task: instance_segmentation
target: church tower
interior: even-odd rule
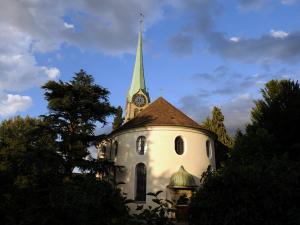
[[[136,57],[133,74],[131,85],[128,92],[126,100],[126,105],[125,122],[129,121],[130,120],[135,117],[135,116],[149,105],[150,101],[149,95],[146,88],[144,74],[143,60],[142,45],[142,31],[140,31],[138,37],[138,43],[136,53]]]

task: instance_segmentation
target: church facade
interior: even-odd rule
[[[124,170],[116,174],[116,178],[117,182],[125,182],[121,186],[123,192],[126,193],[128,198],[133,199],[138,203],[152,204],[151,198],[145,194],[149,192],[163,191],[167,198],[174,201],[178,200],[178,196],[173,197],[174,193],[190,193],[185,190],[192,191],[200,185],[200,179],[202,174],[208,169],[215,170],[215,155],[214,144],[215,134],[204,128],[190,118],[167,101],[162,96],[150,103],[150,96],[146,88],[144,73],[142,47],[142,34],[140,31],[139,36],[132,82],[127,95],[126,100],[125,123],[119,128],[113,131],[109,136],[109,140],[105,144],[105,156],[115,161],[116,165],[124,166]]]

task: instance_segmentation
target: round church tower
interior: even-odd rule
[[[135,66],[131,85],[126,100],[126,108],[125,123],[119,128],[110,134],[110,157],[115,161],[116,165],[124,166],[124,172],[118,172],[116,176],[117,182],[123,182],[126,184],[121,185],[122,191],[126,193],[128,198],[133,199],[137,202],[151,204],[151,198],[145,194],[149,192],[155,192],[161,190],[166,193],[172,175],[177,172],[181,165],[194,178],[195,186],[199,186],[202,173],[210,168],[215,170],[215,157],[214,144],[215,134],[201,126],[171,104],[161,97],[150,103],[149,93],[146,90],[144,75],[142,51],[142,34],[140,31],[139,35]]]
[[[164,99],[160,97],[132,119],[127,122],[121,127],[111,133],[111,138],[113,145],[119,149],[113,149],[113,153],[117,152],[115,159],[116,164],[126,167],[124,172],[117,174],[117,182],[125,182],[122,188],[129,198],[133,199],[139,202],[152,202],[147,200],[146,193],[161,190],[165,192],[171,177],[182,166],[191,174],[194,176],[195,184],[200,185],[201,174],[209,168],[214,169],[215,165],[214,140],[215,135],[211,132],[203,128],[198,124],[173,106]]]

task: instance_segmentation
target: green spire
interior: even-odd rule
[[[192,187],[196,186],[196,184],[193,175],[189,174],[184,168],[185,167],[181,166],[178,172],[175,173],[171,176],[169,186],[172,187]]]
[[[141,90],[146,94],[147,93],[145,84],[144,73],[143,61],[142,46],[142,33],[140,30],[138,37],[138,44],[136,52],[136,57],[132,80],[130,88],[128,92],[127,99],[130,103],[131,102],[133,95],[137,93],[140,89]]]

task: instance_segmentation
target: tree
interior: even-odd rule
[[[106,118],[114,113],[115,109],[110,104],[108,100],[109,91],[101,86],[95,84],[93,77],[81,69],[80,72],[76,74],[70,82],[57,81],[49,81],[42,87],[45,91],[45,97],[48,102],[49,114],[42,117],[49,123],[52,130],[58,136],[58,151],[62,156],[64,160],[64,167],[66,174],[70,175],[75,167],[83,168],[87,168],[87,162],[86,158],[89,154],[88,147],[105,137],[102,135],[98,136],[94,134],[96,123],[99,123],[105,125],[107,124]]]
[[[293,133],[299,129],[300,123],[299,117],[300,99],[299,97],[300,91],[298,83],[293,81],[287,80],[278,81],[272,80],[262,90],[263,98],[257,101],[255,106],[252,110],[252,123],[247,126],[245,133],[238,132],[235,139],[235,144],[230,154],[231,156],[223,168],[216,172],[212,173],[206,173],[203,178],[203,184],[193,199],[191,205],[191,224],[242,224],[300,224],[300,209],[299,205],[300,199],[299,187],[300,175],[299,152],[299,135]]]
[[[43,221],[46,214],[45,208],[51,211],[50,202],[44,201],[56,195],[56,190],[62,183],[60,172],[63,160],[56,152],[55,135],[49,131],[44,121],[38,119],[27,117],[25,118],[18,117],[1,122],[0,127],[0,211],[1,217],[0,224],[36,224],[36,221]]]
[[[205,176],[203,184],[192,199],[190,207],[190,215],[191,219],[189,224],[217,225],[221,224],[228,225],[253,225],[260,224],[264,225],[299,224],[300,218],[299,199],[300,201],[299,187],[300,173],[299,164],[293,163],[285,159],[274,159],[270,160],[260,160],[248,166],[243,166],[236,164],[231,164],[214,173],[210,173]]]
[[[233,142],[232,138],[228,135],[224,124],[224,116],[222,113],[220,108],[216,107],[214,107],[212,111],[212,118],[207,117],[202,124],[204,127],[214,132],[218,137],[217,141],[215,142],[215,146],[216,152],[215,150],[216,164],[216,165],[218,169],[221,165],[228,157],[227,155],[229,150],[233,147]]]
[[[29,117],[24,118],[16,117],[15,118],[3,121],[0,126],[0,172],[11,175],[12,183],[21,185],[32,184],[36,182],[35,178],[48,174],[56,175],[62,163],[61,158],[56,152],[55,135],[49,131],[45,122],[40,119],[31,118]]]
[[[125,224],[128,219],[128,209],[119,190],[109,182],[97,179],[95,175],[96,171],[103,170],[112,165],[106,161],[100,163],[96,160],[81,158],[88,156],[87,148],[98,138],[105,137],[94,135],[95,123],[99,122],[106,125],[106,116],[114,113],[114,108],[110,106],[107,96],[109,92],[105,89],[93,84],[92,77],[80,71],[71,82],[49,82],[43,87],[47,90],[46,97],[49,101],[50,113],[38,119],[26,117],[26,118],[17,117],[13,119],[3,121],[0,126],[0,224],[7,225],[21,225],[42,224],[46,225],[59,224],[72,224],[76,225],[87,224]],[[81,174],[73,174],[72,170],[76,165],[86,172]]]
[[[246,164],[250,164],[259,159],[271,159],[275,157],[281,157],[285,156],[292,160],[299,161],[300,157],[300,138],[298,134],[300,123],[300,88],[298,82],[287,80],[270,80],[261,91],[263,98],[259,100],[255,101],[255,106],[251,112],[252,117],[251,118],[252,123],[247,126],[245,134],[240,134],[238,138],[236,138],[235,151],[230,152],[233,158],[239,158],[240,162]]]
[[[232,148],[233,144],[233,140],[232,139],[227,133],[224,123],[224,116],[221,111],[221,109],[215,106],[212,111],[212,118],[211,120],[208,116],[206,119],[203,123],[203,126],[208,129],[214,132],[218,137],[218,141],[219,141],[223,144],[229,148]]]
[[[175,210],[173,207],[173,203],[170,201],[166,199],[160,198],[160,196],[159,196],[162,192],[163,191],[158,191],[154,193],[150,192],[146,194],[152,197],[152,201],[154,204],[154,206],[149,206],[144,208],[145,205],[137,205],[136,210],[137,211],[141,213],[137,214],[133,214],[131,220],[128,224],[135,225],[145,224],[150,225],[174,225],[175,221],[171,214],[175,212]]]
[[[122,118],[123,111],[121,106],[119,106],[116,110],[116,112],[113,123],[113,130],[115,130],[119,128],[123,124],[124,120],[123,116]]]
[[[90,175],[78,175],[74,176],[68,181],[64,183],[63,190],[60,195],[60,201],[55,210],[55,214],[51,217],[49,217],[49,225],[54,224],[69,224],[80,225],[84,224],[91,225],[97,225],[102,224],[109,225],[113,224],[120,225],[126,224],[129,216],[128,213],[128,209],[125,204],[125,200],[121,195],[120,191],[107,182],[95,179],[94,175],[88,174]]]
[[[273,144],[282,153],[287,153],[291,159],[298,160],[300,159],[300,137],[299,133],[300,121],[300,88],[298,82],[287,80],[272,80],[266,84],[265,88],[261,90],[263,98],[255,102],[255,107],[252,111],[252,123],[251,128],[255,130],[260,129],[266,129],[274,141]],[[280,152],[276,152],[277,155]]]

